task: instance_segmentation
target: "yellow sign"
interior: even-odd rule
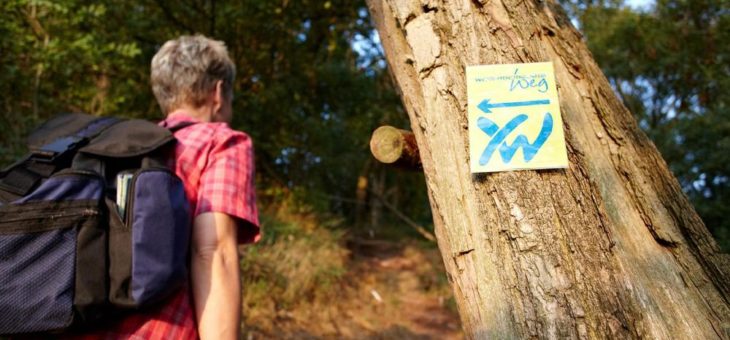
[[[471,173],[530,169],[567,168],[568,162],[552,62],[538,63],[470,66],[466,68],[468,104]]]

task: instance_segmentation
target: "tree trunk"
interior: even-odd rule
[[[445,1],[367,0],[385,51],[389,67],[399,89],[415,133],[427,181],[438,242],[456,299],[465,331],[470,338],[621,338],[706,339],[730,337],[730,268],[727,254],[722,254],[657,151],[616,96],[565,13],[551,0],[473,0]],[[553,61],[570,163],[569,169],[472,174],[469,170],[465,65],[532,62]]]

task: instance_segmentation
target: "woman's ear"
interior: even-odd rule
[[[213,95],[213,113],[215,114],[219,112],[224,103],[225,97],[223,91],[223,81],[219,79],[216,83]]]

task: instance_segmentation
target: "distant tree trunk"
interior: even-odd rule
[[[427,182],[438,242],[456,298],[465,331],[470,338],[621,338],[706,339],[730,337],[730,266],[663,161],[660,154],[616,96],[565,13],[551,0],[470,0],[446,1],[366,0],[385,49],[390,71],[396,82],[416,136]],[[570,163],[567,170],[524,171],[471,175],[468,163],[467,105],[465,71],[466,65],[530,62],[550,60],[554,63]]]
[[[385,184],[385,169],[381,166],[376,166],[375,171],[372,172],[369,182],[370,189],[374,195],[369,195],[370,221],[369,230],[371,234],[375,231],[381,231],[383,205],[381,201],[378,197],[382,197],[385,193],[386,189]]]
[[[367,195],[368,187],[368,176],[373,163],[368,159],[363,166],[357,179],[355,195],[356,199],[355,216],[355,226],[359,229],[363,227],[365,218],[366,204]]]

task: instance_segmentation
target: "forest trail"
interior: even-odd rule
[[[348,271],[340,284],[332,287],[333,299],[298,306],[292,310],[280,313],[267,329],[255,327],[246,334],[245,339],[443,339],[463,339],[459,320],[437,249],[426,249],[415,246],[400,246],[383,242],[365,242],[351,247],[354,254]]]

